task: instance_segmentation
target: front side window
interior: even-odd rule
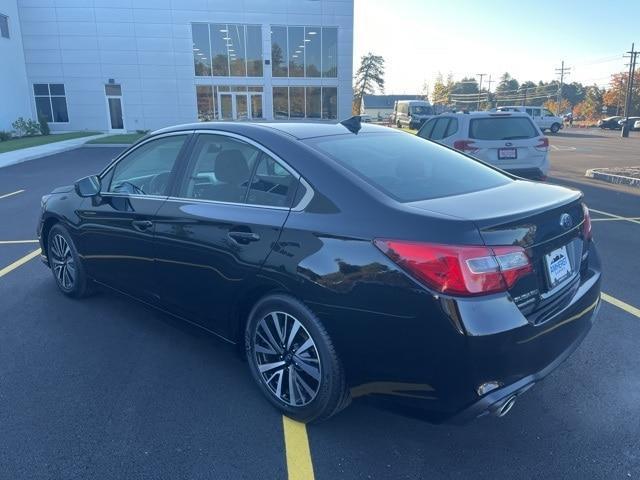
[[[9,18],[5,15],[0,14],[0,36],[9,39],[10,37],[8,19]]]
[[[430,136],[431,140],[440,140],[445,137],[445,133],[449,122],[449,117],[438,118],[433,128],[433,130]]]
[[[469,131],[469,137],[473,139],[482,140],[505,140],[526,139],[536,137],[537,133],[536,129],[530,118],[526,117],[491,117],[470,120]]]
[[[36,106],[38,117],[44,117],[48,122],[63,123],[69,122],[64,84],[34,84],[33,87]]]
[[[496,187],[512,181],[507,176],[471,158],[432,142],[427,142],[413,135],[392,132],[351,135],[326,136],[306,140],[307,144],[328,156],[385,194],[401,202],[409,202],[462,194]]]
[[[431,115],[432,113],[432,109],[430,106],[418,105],[416,106],[412,106],[411,109],[411,114],[416,115]]]
[[[108,192],[138,195],[164,195],[173,169],[183,145],[188,135],[174,135],[150,141],[138,147],[118,162],[114,168]]]
[[[548,110],[546,109],[543,110],[543,115],[546,116],[554,116],[554,114]]]

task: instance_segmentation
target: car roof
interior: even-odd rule
[[[503,118],[514,117],[521,117],[530,118],[529,115],[524,112],[516,111],[504,111],[506,112],[498,111],[480,111],[476,112],[462,113],[457,112],[449,113],[445,113],[431,118],[438,118],[438,116],[453,116],[461,118],[486,118],[499,117]]]
[[[353,134],[352,132],[340,123],[286,122],[281,123],[275,122],[202,122],[179,125],[165,128],[152,132],[152,135],[164,133],[193,130],[218,130],[232,133],[249,134],[252,129],[263,130],[267,129],[286,134],[297,139],[304,139],[325,136]],[[395,130],[387,127],[363,123],[358,133],[400,133]]]

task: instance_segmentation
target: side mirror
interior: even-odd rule
[[[99,177],[95,175],[91,175],[78,180],[75,183],[75,189],[77,194],[81,197],[91,197],[95,196],[99,194],[101,189],[101,182]]]

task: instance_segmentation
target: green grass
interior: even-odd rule
[[[128,134],[116,134],[92,140],[86,143],[93,144],[131,144],[144,136],[144,134],[132,133]]]
[[[0,142],[0,153],[3,153],[16,150],[53,143],[57,142],[99,134],[99,132],[86,132],[74,132],[58,134],[54,134],[46,136],[39,135],[39,136],[16,138]]]

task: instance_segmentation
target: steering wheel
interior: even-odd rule
[[[156,195],[160,195],[164,193],[168,184],[169,177],[171,172],[164,172],[157,175],[150,180],[149,185],[149,194]]]

